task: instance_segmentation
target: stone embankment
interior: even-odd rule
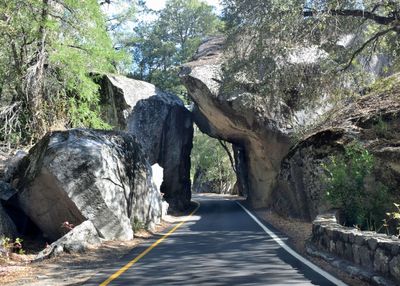
[[[339,224],[334,214],[325,214],[317,217],[313,222],[312,235],[312,244],[320,250],[324,251],[351,262],[362,267],[363,270],[370,271],[372,277],[375,273],[391,279],[400,284],[400,240],[395,236],[390,236],[370,231],[361,231],[355,228],[345,227]]]

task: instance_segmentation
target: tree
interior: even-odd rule
[[[133,51],[134,57],[137,63],[134,68],[133,77],[148,81],[166,90],[179,94],[185,94],[185,89],[180,83],[178,76],[178,66],[189,59],[195,52],[202,40],[209,36],[216,34],[221,29],[222,23],[213,12],[213,7],[206,4],[199,0],[170,0],[166,2],[166,7],[158,12],[154,12],[158,19],[151,23],[145,22],[140,23],[135,29],[136,35],[134,39],[134,47]]]
[[[345,0],[341,1],[325,0],[294,0],[284,1],[278,0],[270,1],[254,0],[224,0],[224,16],[227,22],[231,60],[225,67],[227,79],[238,82],[237,74],[242,72],[250,82],[244,82],[245,87],[261,94],[277,94],[287,102],[289,106],[300,108],[314,99],[324,94],[343,94],[344,90],[362,94],[371,81],[395,71],[399,67],[397,54],[399,50],[398,31],[398,20],[400,5],[399,1]],[[372,65],[378,56],[385,59],[382,70],[375,69]],[[371,69],[376,73],[371,76]]]
[[[113,71],[116,63],[124,57],[113,49],[111,40],[106,30],[105,18],[100,9],[100,4],[95,0],[19,0],[9,1],[1,0],[0,11],[0,75],[2,75],[1,89],[2,109],[0,113],[1,129],[1,141],[8,141],[12,138],[23,138],[24,144],[31,143],[41,136],[56,122],[63,122],[63,125],[74,126],[106,127],[99,117],[98,102],[98,87],[93,81],[91,74]]]

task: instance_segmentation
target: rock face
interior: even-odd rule
[[[29,154],[21,163],[19,173],[20,177],[17,197],[19,206],[42,231],[46,235],[55,241],[67,232],[62,226],[65,221],[76,226],[87,220],[91,221],[101,237],[108,240],[117,239],[127,240],[133,238],[133,225],[139,221],[145,225],[150,225],[158,222],[161,216],[162,206],[161,194],[157,191],[151,180],[151,169],[139,144],[133,135],[120,132],[94,131],[78,129],[67,131],[49,133],[36,145],[31,149]]]
[[[101,244],[101,239],[95,227],[91,221],[88,220],[75,227],[65,235],[50,245],[45,249],[38,254],[35,260],[40,260],[54,256],[56,256],[64,252],[69,253],[80,253],[91,247],[95,247]]]
[[[191,197],[190,172],[190,153],[192,148],[193,132],[193,126],[191,114],[185,107],[182,102],[177,96],[161,91],[153,85],[142,81],[135,80],[120,76],[108,75],[102,80],[102,92],[104,100],[104,108],[107,112],[107,120],[112,124],[135,135],[144,148],[146,154],[149,158],[150,164],[158,163],[164,169],[163,180],[161,188],[165,198],[173,209],[185,209],[189,204]]]
[[[201,131],[213,137],[230,142],[234,145],[236,165],[241,192],[247,193],[249,202],[255,207],[273,206],[283,214],[311,220],[321,211],[325,210],[327,206],[323,204],[323,187],[321,181],[322,168],[321,163],[334,153],[343,151],[343,145],[355,139],[366,145],[377,158],[377,178],[389,184],[394,189],[398,188],[400,175],[399,144],[399,94],[398,89],[392,92],[388,91],[364,97],[339,112],[323,126],[319,126],[316,132],[291,148],[295,129],[309,124],[327,111],[334,112],[330,104],[304,106],[285,102],[273,94],[261,95],[251,88],[251,81],[247,82],[244,75],[237,75],[242,82],[234,89],[224,85],[223,64],[226,58],[222,52],[224,38],[214,38],[202,44],[192,61],[182,67],[181,78],[194,102],[193,117]],[[291,65],[318,65],[319,57],[308,57],[314,51],[301,48],[292,60]],[[322,95],[317,101],[322,103]]]
[[[3,236],[11,238],[13,238],[17,236],[17,230],[16,226],[6,211],[3,206],[3,203],[6,203],[16,192],[16,190],[11,187],[11,185],[3,181],[0,181],[0,237]]]
[[[223,38],[214,38],[200,46],[198,52],[193,61],[187,64],[182,68],[181,75],[182,80],[195,104],[193,112],[194,120],[202,132],[216,138],[231,142],[235,145],[235,157],[240,159],[240,163],[237,169],[240,171],[241,185],[249,189],[248,198],[252,205],[256,207],[265,205],[271,202],[271,194],[276,184],[276,178],[279,172],[280,162],[287,153],[290,146],[290,138],[289,134],[291,129],[290,120],[292,115],[289,108],[282,102],[273,102],[273,98],[259,96],[245,90],[239,90],[234,94],[224,94],[222,87],[221,68],[223,57],[221,50],[224,40]]]
[[[17,170],[21,161],[25,158],[27,154],[25,151],[19,150],[15,153],[15,155],[8,159],[5,164],[4,174],[3,179],[4,181],[12,183],[11,181],[15,174],[15,173]]]
[[[0,204],[0,237],[4,236],[6,237],[13,238],[17,236],[17,231],[16,227],[14,223],[8,215],[4,209],[1,203]]]
[[[395,75],[393,79],[396,83],[392,89],[374,92],[362,98],[333,114],[330,120],[318,126],[314,132],[292,148],[288,155],[284,158],[279,176],[279,183],[274,193],[275,200],[274,205],[277,210],[287,215],[299,217],[310,220],[320,213],[326,211],[327,207],[323,202],[323,192],[324,188],[321,177],[324,172],[321,164],[329,161],[329,156],[343,152],[346,145],[356,140],[365,146],[375,156],[375,170],[371,179],[382,182],[391,190],[397,190],[400,183],[400,113],[399,76]]]

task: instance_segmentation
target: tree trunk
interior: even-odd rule
[[[25,91],[27,99],[27,103],[31,117],[31,126],[33,133],[31,140],[41,136],[45,133],[46,129],[43,113],[44,84],[45,70],[45,64],[47,59],[46,46],[47,31],[45,27],[49,12],[49,0],[43,0],[42,3],[41,23],[39,27],[38,34],[37,52],[35,64],[28,68],[26,76]]]

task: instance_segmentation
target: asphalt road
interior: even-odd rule
[[[199,209],[188,221],[155,247],[128,269],[106,285],[336,285],[325,278],[324,273],[320,274],[289,254],[258,225],[236,202],[222,199],[201,198]],[[115,262],[115,267],[104,270],[83,285],[100,285],[114,273],[149,247],[159,237],[149,243],[136,248],[123,260]]]

